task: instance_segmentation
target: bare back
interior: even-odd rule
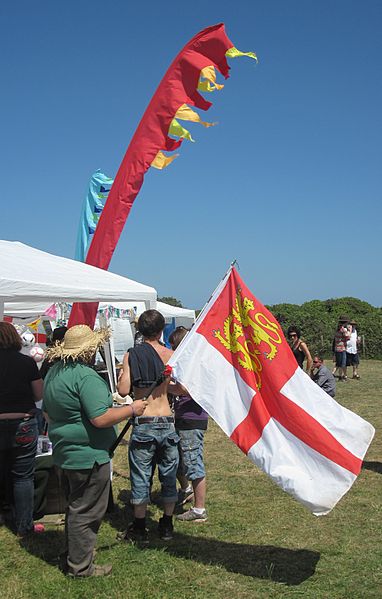
[[[165,380],[162,384],[155,388],[152,394],[148,398],[148,404],[144,414],[144,416],[167,416],[171,415],[171,409],[168,400],[167,394],[168,380]],[[167,348],[156,341],[145,341],[151,344],[165,365],[168,361],[173,353],[173,351]],[[142,399],[147,391],[146,389],[142,388],[133,387],[134,397],[136,399]]]

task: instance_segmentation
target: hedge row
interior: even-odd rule
[[[331,356],[332,341],[339,317],[345,315],[357,323],[356,329],[364,342],[361,352],[365,358],[377,358],[382,359],[382,308],[377,308],[356,298],[346,297],[338,299],[314,300],[301,305],[289,304],[279,304],[267,306],[277,319],[285,332],[290,325],[296,325],[301,329],[303,338],[307,343],[311,353],[322,353],[327,357]]]

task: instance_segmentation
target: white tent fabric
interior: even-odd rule
[[[51,306],[51,302],[5,302],[4,314],[16,318],[35,318],[44,314],[47,309]],[[151,302],[150,307],[155,308],[162,313],[166,319],[170,319],[174,318],[177,320],[184,319],[190,327],[195,320],[195,311],[190,309],[180,308],[169,305],[162,302]],[[128,302],[107,302],[100,303],[99,309],[103,310],[111,306],[115,308],[124,310],[136,308],[138,317],[146,308],[145,302],[130,301]]]
[[[52,302],[5,302],[4,307],[4,315],[22,319],[25,318],[29,319],[35,318],[44,314],[47,309],[52,305]]]
[[[177,323],[179,319],[186,321],[190,327],[195,321],[195,310],[176,307],[158,301],[154,307],[168,320],[175,318]],[[147,309],[144,303],[135,301],[135,302],[128,301],[128,302],[117,302],[100,303],[99,309],[103,310],[111,306],[114,308],[124,310],[135,309],[138,316]]]
[[[109,315],[109,324],[113,331],[113,336],[115,348],[115,354],[121,362],[124,354],[134,343],[129,320],[122,318],[114,317],[112,311]],[[194,310],[175,307],[161,302],[157,302],[156,308],[164,317],[167,324],[173,324],[173,326],[183,326],[187,328],[191,328],[195,321],[195,312]],[[130,310],[134,309],[138,317],[147,309],[143,302],[114,302],[110,303],[100,303],[99,308],[101,313],[106,310],[111,308],[119,310]]]
[[[19,242],[0,240],[0,302],[34,303],[38,302],[47,306],[55,302],[77,302],[96,301],[112,303],[122,301],[143,301],[147,308],[156,306],[157,291],[153,288],[101,269],[70,259],[53,255],[23,244]]]
[[[157,302],[157,310],[162,313],[163,317],[178,318],[183,318],[190,319],[195,323],[195,310],[183,308],[172,306],[162,302]]]

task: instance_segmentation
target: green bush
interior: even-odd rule
[[[323,353],[327,358],[332,352],[332,342],[339,316],[346,315],[351,319],[356,321],[358,334],[362,337],[363,345],[360,351],[361,355],[367,358],[382,358],[382,309],[374,307],[360,299],[349,297],[334,299],[322,300],[313,300],[300,305],[286,303],[267,306],[277,319],[285,332],[290,325],[296,325],[301,329],[303,338],[307,343],[312,353]]]

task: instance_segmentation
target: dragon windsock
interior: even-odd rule
[[[257,60],[256,56],[253,52],[244,53],[237,50],[226,35],[223,23],[205,29],[193,37],[178,54],[161,81],[144,114],[131,141],[114,181],[95,231],[85,262],[103,269],[107,269],[119,238],[133,203],[142,186],[145,173],[151,166],[162,170],[176,158],[177,154],[165,154],[179,148],[184,138],[193,141],[190,133],[178,121],[193,121],[208,127],[214,124],[201,121],[200,115],[189,106],[208,111],[211,105],[199,92],[212,92],[224,87],[216,82],[216,69],[227,79],[229,75],[228,59],[246,55]],[[74,304],[70,318],[69,327],[83,322],[93,327],[98,303]]]

